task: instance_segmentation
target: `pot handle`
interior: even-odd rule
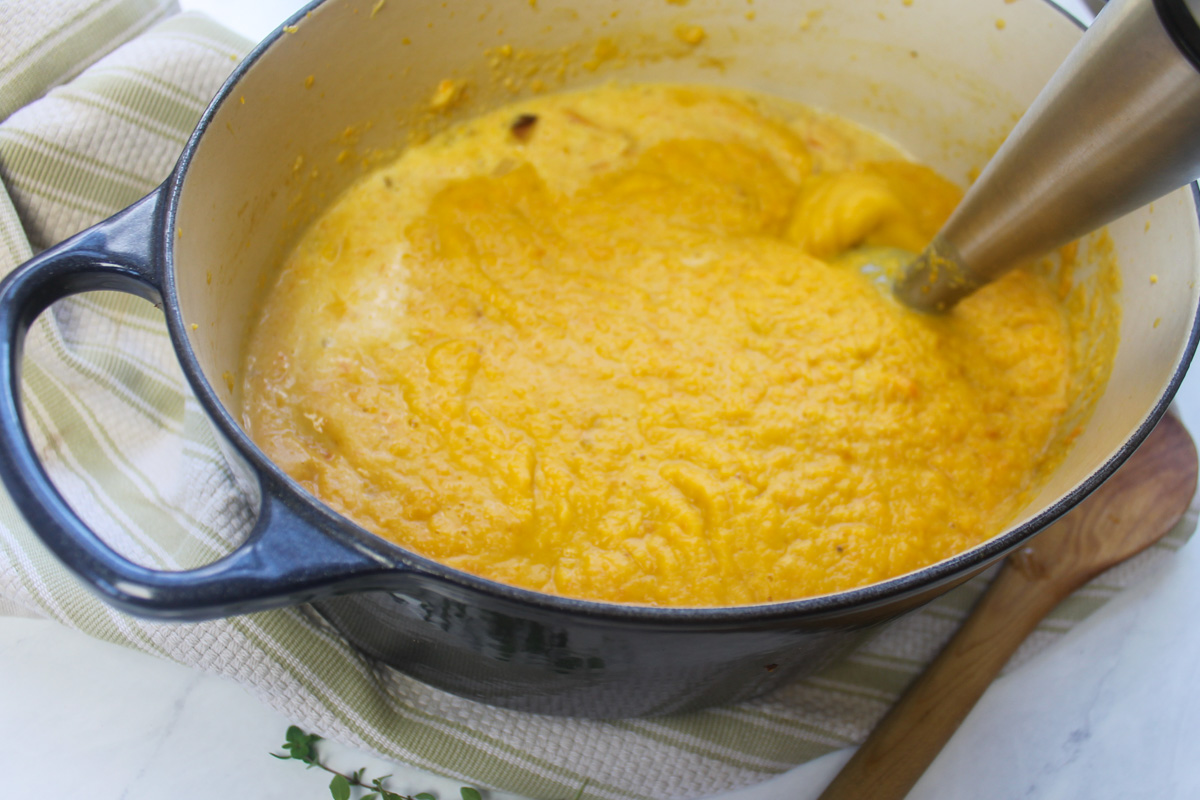
[[[257,521],[247,540],[231,554],[203,567],[182,571],[161,571],[134,564],[106,545],[71,508],[54,485],[37,456],[23,419],[20,373],[25,336],[38,315],[56,301],[86,291],[113,290],[131,293],[157,304],[161,303],[161,278],[154,239],[160,216],[161,188],[116,215],[28,261],[0,283],[0,477],[35,534],[72,571],[111,604],[134,615],[164,619],[195,621],[297,604],[331,593],[385,587],[409,571],[360,544],[339,540],[321,531],[322,511],[302,501],[275,476],[259,473],[261,500]]]

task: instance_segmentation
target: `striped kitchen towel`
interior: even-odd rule
[[[83,633],[234,679],[308,730],[379,755],[469,782],[537,798],[587,797],[668,800],[713,794],[757,782],[824,753],[860,741],[905,685],[951,635],[982,587],[975,580],[887,629],[835,667],[760,700],[676,717],[633,721],[590,721],[538,717],[483,706],[431,689],[352,650],[307,608],[295,608],[197,624],[161,624],[128,617],[104,605],[49,556],[5,497],[0,497],[0,608],[48,616]],[[177,15],[166,0],[45,0],[0,4],[0,269],[7,272],[35,253],[135,201],[165,177],[207,101],[249,45],[200,15]],[[252,512],[236,491],[207,422],[180,373],[159,310],[128,295],[96,293],[61,302],[40,318],[27,343],[25,385],[28,420],[47,468],[76,508],[118,549],[138,561],[166,568],[192,567],[225,553],[247,532]],[[1013,661],[1019,664],[1185,542],[1197,522],[1194,510],[1159,547],[1093,582],[1057,610]]]

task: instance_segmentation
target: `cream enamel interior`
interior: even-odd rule
[[[329,0],[278,37],[237,83],[213,116],[192,158],[179,199],[174,245],[175,278],[183,323],[206,377],[235,419],[239,416],[232,387],[249,325],[274,269],[310,217],[374,161],[406,141],[411,125],[435,127],[510,99],[487,56],[497,46],[546,53],[572,47],[561,85],[574,86],[608,79],[708,82],[773,93],[839,114],[887,134],[916,158],[962,184],[983,163],[1079,36],[1078,26],[1044,2],[926,0],[907,6],[897,0],[848,3],[758,0],[752,5],[695,0],[683,6],[666,3],[558,2],[483,4],[390,3],[374,14],[372,0]],[[1112,225],[1109,229],[1123,273],[1121,342],[1109,386],[1069,455],[1016,525],[1076,487],[1125,443],[1158,402],[1183,358],[1197,302],[1200,237],[1193,193],[1186,188]],[[425,114],[440,80],[465,80],[465,101],[444,114]],[[607,36],[635,57],[610,60],[594,71],[582,66],[598,38]],[[709,36],[696,48],[682,48],[672,33],[680,23],[701,25]],[[560,77],[547,72],[549,89]]]

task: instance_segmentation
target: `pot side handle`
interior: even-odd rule
[[[391,586],[409,571],[359,545],[322,533],[318,510],[300,500],[272,476],[260,473],[261,503],[257,521],[247,540],[230,554],[211,564],[185,571],[159,571],[133,563],[110,548],[82,520],[59,493],[38,458],[25,425],[21,399],[21,366],[25,337],[37,317],[54,302],[80,292],[110,290],[129,292],[157,304],[161,303],[161,273],[154,253],[161,188],[114,216],[28,261],[0,283],[0,477],[36,536],[71,570],[111,605],[138,616],[185,621],[197,621],[302,603],[323,595]]]

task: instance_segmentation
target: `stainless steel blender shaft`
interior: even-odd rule
[[[1008,269],[1041,255],[1128,213],[1200,176],[1200,0],[1115,0],[1109,3],[1036,99],[927,249],[900,274],[893,291],[904,304],[925,311],[942,311]]]

